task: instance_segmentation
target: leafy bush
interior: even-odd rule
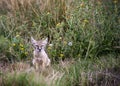
[[[15,4],[10,4],[8,5],[12,7],[11,8],[9,12],[12,15],[2,15],[0,18],[0,27],[1,31],[0,34],[9,40],[11,44],[12,45],[8,47],[12,50],[8,50],[8,51],[19,60],[26,58],[31,56],[32,48],[30,42],[30,37],[33,36],[37,39],[43,38],[44,37],[48,37],[49,39],[49,44],[47,48],[47,51],[50,57],[54,60],[58,59],[71,58],[84,58],[95,57],[99,55],[104,52],[111,52],[112,50],[112,46],[113,40],[119,37],[119,32],[120,34],[119,27],[119,9],[117,3],[112,2],[108,3],[103,2],[99,1],[94,1],[96,2],[86,0],[78,1],[80,0],[74,1],[67,1],[59,0],[55,1],[53,0],[49,0],[44,2],[40,2],[38,3],[35,1],[30,0],[30,2],[26,1],[26,2],[18,0],[15,2],[14,0],[10,2]],[[115,36],[117,33],[117,37]],[[42,5],[39,4],[42,3]]]

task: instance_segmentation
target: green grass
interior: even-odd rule
[[[51,86],[92,86],[101,84],[102,86],[109,85],[113,86],[116,84],[111,81],[118,83],[119,77],[116,77],[119,70],[119,48],[115,48],[120,46],[120,15],[119,16],[120,10],[120,5],[118,0],[111,0],[107,2],[100,0],[94,1],[96,0],[78,0],[74,1],[70,0],[48,0],[43,2],[38,0],[23,0],[23,4],[21,0],[9,0],[9,2],[6,0],[0,0],[0,57],[0,61],[4,59],[11,65],[15,65],[15,70],[12,70],[13,74],[8,71],[7,75],[1,73],[0,85],[7,86],[22,86],[20,85],[27,86],[47,86],[51,84]],[[33,50],[30,39],[31,35],[37,40],[48,37],[49,41],[46,50],[52,62],[52,68],[48,69],[50,73],[46,72],[41,74],[33,70],[26,74],[27,69],[32,69],[25,66],[26,61],[31,63],[33,56],[32,54]],[[68,59],[68,61],[59,64],[60,60],[65,60]],[[25,67],[21,73],[20,69],[22,64]],[[20,64],[18,62],[25,62]],[[15,73],[16,70],[19,73]],[[8,69],[10,68],[8,65]]]
[[[5,56],[9,58],[9,55],[14,56],[17,60],[21,61],[23,59],[27,59],[31,58],[32,54],[27,54],[32,52],[32,49],[30,41],[30,37],[32,36],[36,39],[39,39],[47,37],[49,38],[49,44],[51,44],[54,46],[48,46],[47,53],[48,51],[49,56],[52,60],[68,58],[84,58],[95,57],[99,55],[103,52],[110,52],[113,50],[113,46],[117,46],[120,44],[116,40],[120,41],[119,40],[119,32],[120,34],[119,27],[119,3],[110,2],[108,3],[97,1],[94,3],[91,1],[85,0],[79,1],[72,1],[74,2],[60,0],[56,1],[48,0],[49,3],[45,2],[41,5],[40,6],[35,2],[31,1],[32,5],[27,2],[23,4],[21,4],[22,2],[18,0],[17,2],[13,1],[10,2],[15,4],[17,5],[9,4],[11,8],[8,14],[3,15],[1,10],[0,23],[0,36],[4,37],[9,43],[7,46],[9,48],[5,49]],[[39,8],[44,8],[43,10]],[[1,48],[3,47],[5,46],[1,46]]]

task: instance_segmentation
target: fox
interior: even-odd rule
[[[32,36],[31,38],[31,42],[33,46],[34,49],[33,54],[33,58],[32,63],[36,70],[43,70],[48,67],[50,66],[51,61],[46,52],[45,49],[48,42],[48,38],[47,38],[43,40],[35,40]]]

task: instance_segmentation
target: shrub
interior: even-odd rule
[[[119,9],[117,4],[112,2],[108,3],[104,3],[100,1],[96,1],[96,2],[85,0],[79,1],[69,1],[57,0],[59,1],[50,0],[42,2],[36,3],[36,1],[34,1],[30,0],[25,2],[24,0],[23,1],[23,2],[18,0],[16,1],[12,0],[10,4],[11,8],[9,12],[12,15],[5,15],[0,17],[0,27],[2,32],[0,34],[1,35],[5,37],[15,46],[11,46],[12,51],[9,52],[16,57],[16,58],[20,60],[29,57],[31,57],[31,53],[30,55],[25,55],[25,52],[30,53],[28,52],[32,52],[32,48],[30,42],[29,44],[30,38],[30,36],[34,36],[37,40],[44,37],[48,37],[49,39],[49,44],[53,46],[47,46],[47,51],[50,57],[54,60],[58,59],[73,58],[84,58],[95,57],[102,54],[103,52],[107,53],[112,51],[112,46],[113,41],[119,37],[119,35],[120,31],[118,30],[119,26]],[[20,46],[22,43],[23,47],[21,48]],[[19,49],[24,49],[25,50],[21,50]],[[117,37],[115,36],[117,33]],[[15,36],[19,35],[19,37]],[[42,5],[39,4],[42,3]]]

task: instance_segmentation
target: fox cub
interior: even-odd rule
[[[36,70],[40,70],[38,69],[42,70],[49,66],[50,66],[50,62],[51,62],[46,52],[45,53],[45,48],[47,44],[48,40],[47,37],[45,40],[41,40],[37,41],[32,37],[31,36],[31,41],[33,45],[34,49],[33,54],[34,58],[33,58],[32,62]]]

